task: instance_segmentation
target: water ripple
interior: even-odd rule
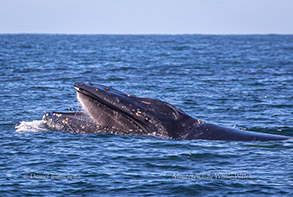
[[[214,196],[279,195],[284,196],[292,196],[292,153],[293,141],[275,142],[239,142],[192,140],[166,140],[143,136],[123,136],[108,134],[93,134],[87,135],[48,131],[40,121],[43,114],[48,111],[70,111],[81,108],[77,102],[74,88],[72,86],[75,81],[87,81],[112,86],[122,91],[139,96],[155,98],[170,102],[194,117],[224,126],[261,132],[293,136],[292,117],[293,67],[293,37],[289,35],[235,35],[227,36],[191,35],[55,35],[31,35],[0,35],[0,68],[1,108],[0,127],[1,131],[0,146],[0,175],[1,196],[44,196],[95,195],[122,196],[126,195],[183,196],[187,195]]]

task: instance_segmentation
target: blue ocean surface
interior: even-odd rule
[[[76,91],[73,87],[74,81],[90,82],[106,85],[130,94],[158,99],[171,103],[195,118],[212,123],[231,128],[283,135],[293,137],[293,35],[95,35],[32,35],[28,34],[8,35],[1,34],[0,39],[0,107],[1,111],[0,120],[0,196],[40,196],[97,195],[120,196],[128,195],[141,196],[195,196],[249,196],[270,195],[293,196],[293,141],[243,142],[196,140],[172,140],[160,139],[148,136],[127,136],[107,134],[75,134],[48,130],[43,124],[40,119],[47,111],[78,111],[82,110],[76,98]]]

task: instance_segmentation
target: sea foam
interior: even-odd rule
[[[40,132],[49,131],[45,126],[43,122],[41,121],[43,120],[35,120],[31,121],[21,121],[20,124],[15,126],[16,130],[16,132]]]

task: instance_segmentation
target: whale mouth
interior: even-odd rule
[[[75,83],[74,87],[77,91],[77,96],[78,100],[81,104],[83,109],[84,109],[88,112],[92,119],[96,121],[98,125],[110,129],[118,130],[126,132],[133,132],[141,134],[145,134],[149,133],[151,128],[148,125],[141,117],[137,117],[133,112],[136,107],[131,101],[126,101],[129,96],[119,91],[107,86],[80,83]]]

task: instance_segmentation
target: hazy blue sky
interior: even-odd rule
[[[134,34],[143,33],[147,34],[152,33],[157,33],[180,34],[185,33],[208,34],[252,34],[259,33],[263,34],[272,33],[293,34],[293,0],[0,0],[0,33],[89,33]]]

